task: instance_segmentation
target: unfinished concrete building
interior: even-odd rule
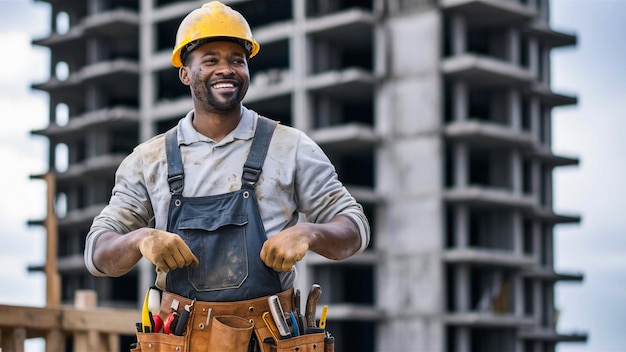
[[[262,52],[250,62],[252,81],[245,105],[269,117],[307,132],[328,153],[344,182],[366,209],[374,233],[367,252],[343,262],[334,262],[309,254],[301,264],[298,285],[305,293],[313,281],[323,286],[322,302],[329,305],[328,326],[337,339],[337,351],[503,352],[552,352],[559,341],[586,341],[586,335],[557,331],[555,324],[554,287],[561,280],[582,281],[582,274],[555,273],[553,266],[553,229],[558,224],[580,222],[578,215],[555,214],[552,205],[552,172],[555,167],[578,164],[578,159],[556,155],[551,151],[551,109],[577,103],[576,97],[555,93],[550,88],[550,50],[577,44],[575,35],[554,31],[549,24],[549,0],[242,0],[225,2],[248,17]],[[61,301],[70,302],[76,289],[96,289],[101,306],[138,307],[147,288],[153,283],[153,268],[146,262],[122,278],[93,278],[85,269],[82,257],[85,236],[92,219],[109,200],[114,170],[135,145],[173,126],[192,106],[187,87],[183,86],[169,60],[179,20],[203,1],[143,0],[46,0],[51,10],[51,33],[33,43],[50,49],[50,79],[32,86],[50,94],[50,122],[46,128],[32,132],[50,140],[49,168],[54,180],[58,236],[58,269],[61,279]],[[68,160],[68,169],[59,169],[59,156]]]

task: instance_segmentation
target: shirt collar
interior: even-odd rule
[[[183,144],[188,145],[198,142],[203,142],[213,144],[214,146],[225,145],[237,139],[242,140],[246,140],[251,139],[254,135],[254,127],[256,122],[257,116],[255,112],[242,106],[241,113],[241,117],[239,123],[236,128],[218,143],[195,130],[192,123],[194,112],[193,110],[187,113],[185,117],[178,123],[178,141],[179,145]]]

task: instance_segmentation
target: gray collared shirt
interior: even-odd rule
[[[301,213],[307,222],[326,223],[339,213],[348,217],[359,227],[361,239],[360,253],[367,247],[370,235],[369,225],[362,208],[339,181],[334,167],[318,145],[299,130],[279,124],[274,133],[256,190],[262,220],[269,237],[297,223]],[[118,168],[110,202],[94,220],[86,239],[85,262],[88,269],[94,276],[107,276],[96,268],[93,262],[93,249],[99,235],[111,231],[124,234],[143,227],[152,227],[166,231],[170,198],[163,133],[137,146]],[[192,125],[193,111],[189,112],[177,125],[178,141],[183,159],[185,176],[183,195],[187,197],[207,196],[231,192],[241,188],[242,169],[250,148],[258,116],[254,111],[243,108],[240,123],[229,135],[217,142],[197,132]],[[281,279],[285,288],[290,287],[295,279],[295,272],[281,274]]]

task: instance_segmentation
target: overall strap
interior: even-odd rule
[[[257,120],[257,124],[251,148],[243,168],[242,179],[242,187],[252,188],[258,180],[261,173],[263,164],[266,157],[269,146],[272,136],[278,122],[264,117],[259,116]]]
[[[177,128],[175,127],[166,132],[165,136],[166,152],[166,156],[168,164],[168,183],[170,187],[170,194],[182,194],[184,183],[184,174],[183,165],[177,138]]]

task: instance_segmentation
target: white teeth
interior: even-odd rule
[[[231,83],[218,83],[212,86],[215,88],[232,88],[235,86]]]

